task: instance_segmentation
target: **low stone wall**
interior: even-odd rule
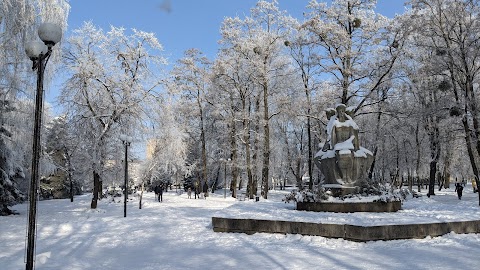
[[[345,203],[323,202],[297,202],[297,210],[309,211],[320,212],[336,212],[340,213],[361,212],[395,212],[401,209],[401,201],[394,201],[390,202],[365,202]]]
[[[419,239],[429,236],[433,237],[442,235],[453,232],[460,234],[467,233],[480,233],[480,220],[472,221],[449,222],[439,223],[417,224],[394,225],[374,226],[360,226],[344,224],[328,224],[287,221],[247,219],[234,219],[228,218],[212,217],[213,230],[216,232],[235,232],[240,233],[253,234],[258,232],[265,233],[299,234],[306,235],[321,236],[329,238],[341,238],[353,241],[364,241],[410,239],[416,238]]]
[[[336,238],[344,238],[344,225],[332,224],[321,224],[302,222],[283,221],[275,220],[240,219],[236,219],[212,217],[213,230],[216,232],[234,232],[250,234],[259,233],[275,233],[292,234],[315,235]]]
[[[452,232],[460,234],[469,233],[480,233],[480,221],[475,221],[446,222],[438,223],[414,224],[395,225],[375,226],[369,226],[365,227],[363,226],[345,225],[345,239],[356,241],[389,240],[402,239],[424,238],[428,236],[434,237],[443,235]]]

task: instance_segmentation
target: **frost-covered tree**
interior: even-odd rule
[[[159,73],[166,61],[161,55],[162,46],[153,34],[134,29],[129,36],[123,28],[111,27],[110,31],[106,32],[94,26],[91,22],[87,22],[80,28],[74,31],[68,42],[68,46],[64,54],[64,62],[68,70],[68,79],[61,93],[60,101],[69,111],[75,123],[78,134],[88,146],[88,150],[90,171],[93,175],[93,197],[91,207],[96,209],[99,191],[101,193],[101,180],[108,167],[108,160],[115,160],[120,150],[121,145],[118,138],[120,133],[138,136],[136,132],[141,131],[142,119],[146,119],[151,109],[152,101],[156,99],[159,93],[158,87],[162,81]]]
[[[378,137],[382,126],[383,117],[390,112],[385,111],[385,100],[394,95],[396,72],[399,57],[403,55],[403,47],[410,30],[406,21],[398,17],[391,19],[375,12],[376,0],[333,0],[330,4],[313,0],[308,6],[309,10],[306,14],[305,20],[301,28],[309,31],[306,41],[316,45],[314,60],[319,67],[319,71],[335,91],[335,100],[330,100],[331,106],[335,102],[340,102],[354,107],[353,111],[356,116],[363,114],[376,115],[376,122],[369,123],[370,126],[376,126],[377,130],[369,130],[374,138],[364,145],[373,150],[375,159],[371,166],[369,174],[372,178],[376,163],[376,155],[379,148],[378,143],[383,139]],[[366,129],[369,125],[361,125]]]
[[[8,215],[13,213],[7,207],[23,199],[23,195],[18,189],[15,183],[16,178],[23,178],[24,176],[23,172],[21,171],[21,167],[14,167],[11,162],[12,154],[10,150],[3,139],[0,139],[0,215]]]
[[[55,117],[47,124],[45,140],[45,150],[55,167],[55,172],[49,178],[50,186],[58,196],[54,198],[63,198],[70,197],[70,199],[73,203],[73,196],[78,194],[81,192],[80,183],[73,180],[73,173],[75,170],[72,160],[75,154],[81,155],[78,152],[80,148],[81,140],[76,140],[76,134],[74,134],[67,115],[62,115]]]
[[[236,164],[232,169],[233,186],[236,186],[238,175],[238,169],[245,168],[247,181],[247,190],[250,198],[257,194],[257,185],[258,181],[256,160],[256,156],[254,152],[254,145],[253,138],[256,137],[252,129],[253,128],[254,100],[259,100],[254,96],[255,88],[255,84],[252,79],[255,71],[251,69],[248,61],[244,56],[242,52],[234,48],[228,46],[222,49],[213,66],[211,97],[218,101],[213,104],[222,125],[218,130],[225,139],[221,141],[223,149],[219,149],[218,156],[222,158],[225,163],[227,159],[236,160]],[[232,190],[232,196],[236,198],[236,191]],[[240,151],[244,153],[239,155]]]
[[[184,57],[180,59],[172,71],[174,79],[175,88],[181,98],[180,102],[182,107],[191,113],[189,117],[192,125],[192,138],[198,142],[198,150],[201,156],[194,162],[190,162],[199,164],[199,171],[201,182],[207,181],[207,153],[206,130],[206,106],[209,104],[206,98],[209,82],[210,61],[204,56],[202,52],[196,49],[190,49],[185,52]]]
[[[477,185],[480,184],[479,178],[478,157],[480,153],[480,128],[479,111],[477,105],[478,83],[480,72],[479,60],[480,56],[480,37],[479,30],[480,2],[476,0],[415,0],[411,2],[412,7],[411,20],[415,25],[417,30],[417,45],[435,56],[435,65],[438,71],[438,88],[452,93],[455,104],[449,107],[451,116],[461,116],[461,121],[465,135],[465,144]]]
[[[254,8],[251,9],[251,15],[243,19],[237,18],[226,18],[222,26],[222,41],[225,45],[237,50],[248,60],[250,68],[254,71],[252,78],[256,85],[256,91],[255,96],[258,97],[255,110],[261,115],[257,122],[260,128],[262,144],[261,151],[262,155],[261,160],[262,165],[261,169],[262,193],[264,198],[267,198],[270,175],[270,160],[271,150],[270,146],[271,134],[270,120],[274,115],[278,114],[278,108],[271,106],[272,100],[278,98],[278,94],[286,90],[288,83],[288,77],[291,73],[291,63],[286,53],[285,40],[288,40],[292,18],[278,8],[278,2],[274,0],[270,2],[266,1],[259,1]],[[232,158],[234,164],[237,162]]]
[[[300,165],[302,162],[302,157],[306,156],[308,168],[308,175],[310,178],[309,185],[309,189],[312,189],[314,180],[313,169],[313,150],[314,152],[312,128],[313,130],[312,118],[316,117],[315,113],[319,113],[314,108],[314,98],[320,92],[318,87],[322,69],[318,64],[317,60],[317,56],[320,52],[318,46],[313,42],[311,42],[311,37],[310,33],[305,27],[301,27],[300,21],[293,21],[292,27],[294,30],[290,39],[284,42],[290,48],[290,52],[296,71],[295,73],[301,78],[301,88],[304,95],[301,104],[296,104],[302,109],[299,113],[306,122],[306,130],[301,132],[306,132],[306,155],[301,154],[294,159],[295,166],[290,166],[293,174],[295,175],[300,189],[303,188],[301,180],[302,176],[300,172]],[[294,136],[297,138],[304,139],[303,136]],[[303,146],[296,149],[303,149]]]
[[[30,110],[18,111],[18,98],[32,97],[35,89],[34,82],[35,75],[31,70],[31,62],[25,54],[24,45],[26,41],[37,38],[37,28],[41,22],[53,22],[60,25],[65,29],[69,8],[67,1],[63,0],[41,0],[25,1],[5,0],[0,2],[0,125],[0,214],[7,214],[11,212],[6,207],[23,198],[15,183],[29,175],[27,169],[29,165],[29,153],[25,151],[25,144],[31,144],[31,138],[26,141],[19,141],[19,137],[24,138],[23,134],[31,134],[31,127],[22,130],[18,129],[25,126],[28,116],[24,114]],[[56,52],[50,62],[50,66],[56,62]],[[48,73],[52,70],[47,68],[46,84],[50,79]]]
[[[160,179],[162,175],[167,175],[174,179],[175,184],[180,184],[180,177],[188,176],[192,168],[188,166],[187,162],[188,150],[188,138],[187,129],[177,114],[178,110],[175,106],[178,105],[170,99],[167,103],[162,103],[156,113],[154,124],[157,128],[153,129],[152,140],[154,146],[154,150],[151,157],[144,166],[143,171],[143,180],[153,184],[154,181]]]
[[[309,11],[302,27],[310,32],[309,41],[318,46],[317,62],[323,74],[329,77],[338,92],[337,101],[347,105],[356,106],[355,113],[362,107],[370,104],[376,90],[384,85],[389,79],[388,74],[390,74],[399,55],[405,38],[403,31],[391,20],[374,11],[377,0],[333,0],[329,6],[326,2],[318,2],[314,0],[308,5]]]

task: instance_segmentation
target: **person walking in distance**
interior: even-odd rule
[[[159,196],[158,201],[161,202],[163,201],[163,186],[159,186]]]
[[[157,200],[159,195],[159,189],[160,189],[159,185],[156,185],[154,188],[155,195],[155,199]]]
[[[156,185],[154,190],[157,198],[159,202],[163,201],[162,194],[163,196],[163,189],[160,185]]]
[[[462,195],[463,191],[463,187],[462,183],[456,183],[455,186],[455,190],[457,193],[459,201],[460,200],[461,200]]]
[[[205,181],[202,189],[204,197],[205,200],[207,196],[208,198],[208,186],[207,181]]]

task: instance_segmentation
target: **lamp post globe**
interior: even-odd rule
[[[39,177],[39,166],[41,143],[41,132],[43,105],[43,98],[44,94],[43,87],[43,79],[45,67],[51,55],[52,47],[59,42],[62,36],[62,30],[59,26],[49,23],[40,25],[39,36],[43,42],[37,41],[29,42],[25,44],[25,50],[28,57],[33,63],[32,69],[37,71],[37,82],[35,104],[34,125],[33,132],[32,155],[31,178],[29,192],[29,210],[27,236],[26,267],[27,270],[34,269],[35,242],[36,222],[37,192]]]
[[[39,55],[44,55],[48,52],[48,48],[45,44],[44,42],[38,41],[29,41],[31,42],[27,42],[25,46],[25,51],[30,60],[35,61],[41,56]]]
[[[43,42],[49,47],[51,47],[58,43],[61,40],[62,36],[62,31],[61,27],[53,23],[50,23],[46,22],[48,23],[42,23],[38,29],[38,35]]]

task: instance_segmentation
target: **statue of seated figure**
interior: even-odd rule
[[[332,184],[350,187],[354,187],[360,178],[364,178],[366,171],[373,160],[373,156],[371,152],[359,145],[358,132],[359,128],[352,118],[351,113],[344,104],[338,104],[335,109],[328,109],[326,113],[329,121],[327,127],[327,141],[319,152],[315,155],[315,162],[325,176],[326,184]]]
[[[353,150],[355,151],[359,149],[358,132],[358,127],[349,115],[346,114],[346,107],[343,103],[336,106],[336,119],[333,124],[333,127],[331,133],[331,145],[341,148],[340,144],[347,142],[347,144],[353,144]]]

